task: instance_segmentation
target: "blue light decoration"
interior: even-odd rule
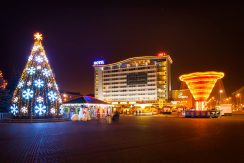
[[[39,114],[40,115],[47,113],[46,112],[46,106],[40,103],[36,105],[35,105],[34,109],[35,107],[35,113]]]
[[[14,104],[10,107],[11,113],[13,113],[15,116],[17,112],[18,114],[18,108],[16,104]]]
[[[23,98],[27,99],[27,100],[31,98],[33,98],[33,94],[34,94],[33,90],[32,90],[28,88],[29,89],[24,90],[22,93]]]
[[[45,77],[49,77],[50,75],[50,71],[46,68],[42,70],[42,72]]]
[[[31,75],[35,74],[35,70],[37,70],[33,67],[29,67],[28,69],[27,67],[27,72],[30,76]]]
[[[49,100],[53,102],[57,100],[57,93],[53,91],[49,91],[48,94],[48,96]]]
[[[43,87],[44,85],[44,81],[40,79],[38,79],[34,81],[34,85],[39,88]]]
[[[92,102],[94,100],[89,96],[84,96],[84,98],[86,101],[87,102]]]
[[[18,88],[22,88],[24,85],[24,81],[21,80],[21,82],[20,80],[17,86]]]
[[[95,61],[94,60],[93,65],[103,65],[105,63],[104,60],[100,60],[99,61]]]

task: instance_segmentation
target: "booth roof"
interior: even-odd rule
[[[96,104],[109,104],[105,102],[97,99],[93,97],[89,96],[83,96],[70,100],[66,102],[64,102],[64,104],[77,103],[77,104],[80,103]]]

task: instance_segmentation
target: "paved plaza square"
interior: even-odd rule
[[[230,117],[224,117],[217,119],[208,119],[178,118],[158,116],[122,116],[118,122],[113,122],[104,119],[100,120],[93,120],[85,122],[68,122],[46,123],[0,123],[0,136],[1,156],[0,158],[1,162],[218,162],[222,161],[227,162],[244,162],[243,150],[244,146],[244,116],[240,115],[235,115]]]

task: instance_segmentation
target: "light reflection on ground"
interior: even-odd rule
[[[228,162],[242,162],[244,159],[243,151],[244,147],[244,115],[238,115],[230,117],[224,117],[217,119],[207,119],[179,118],[156,116],[121,116],[120,120],[116,122],[111,121],[111,119],[94,120],[86,122],[68,122],[46,123],[0,123],[0,156],[1,162],[96,162],[184,162],[217,162],[221,161]]]

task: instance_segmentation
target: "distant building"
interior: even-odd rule
[[[65,91],[61,90],[60,93],[61,97],[63,102],[66,102],[77,98],[82,96],[79,92],[75,92]]]
[[[95,81],[94,90],[95,98],[109,102],[113,104],[118,104],[129,105],[133,104],[148,103],[150,104],[162,102],[168,100],[170,97],[169,93],[171,90],[171,68],[172,60],[170,56],[164,53],[162,53],[157,56],[145,56],[129,58],[121,61],[105,65],[103,61],[96,61],[93,66],[95,71]]]
[[[235,108],[239,110],[244,109],[244,86],[241,87],[241,88],[232,93],[232,101]]]

